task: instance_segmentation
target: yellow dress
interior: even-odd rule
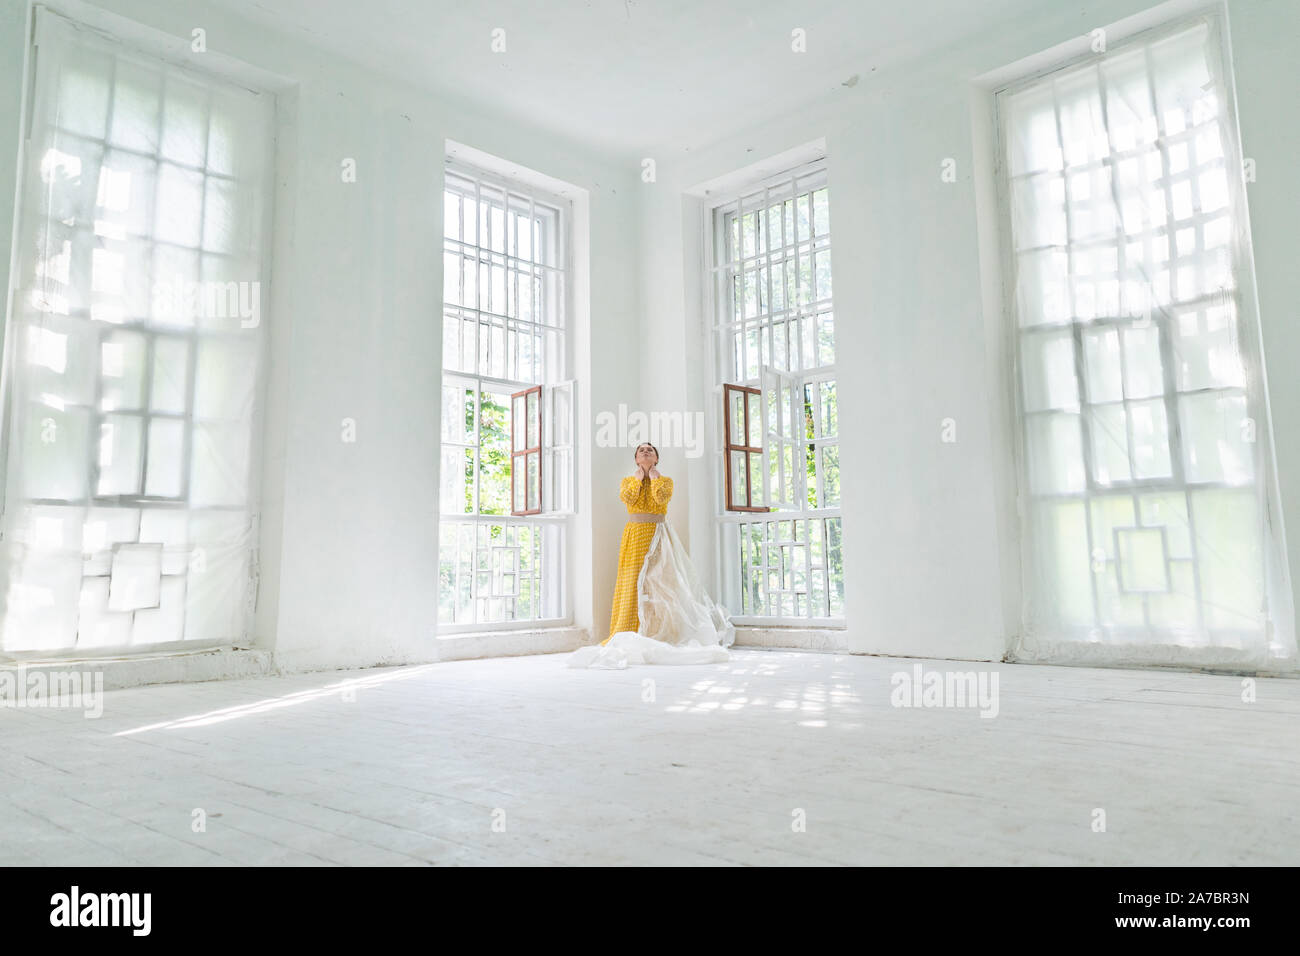
[[[614,592],[609,636],[622,631],[637,631],[639,626],[637,592],[638,577],[657,527],[657,523],[628,521],[625,525],[620,545],[618,571]],[[651,513],[665,515],[673,490],[672,479],[661,475],[654,479],[639,479],[634,476],[624,477],[621,482],[619,496],[626,505],[629,514]]]

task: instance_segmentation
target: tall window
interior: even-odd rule
[[[264,257],[269,222],[274,106],[272,98],[166,62],[38,7],[33,101],[21,199],[16,298],[10,320],[3,560],[3,649],[40,652],[243,639],[255,593],[256,501],[253,463],[265,324]]]
[[[1005,156],[1004,185],[1010,204],[1020,416],[1026,495],[1026,646],[1046,654],[1081,643],[1113,648],[1142,647],[1142,656],[1207,661],[1256,659],[1294,641],[1274,632],[1267,585],[1273,545],[1266,496],[1269,428],[1261,387],[1262,359],[1249,288],[1250,251],[1242,170],[1217,19],[1204,18],[1137,38],[1111,51],[998,94]]]
[[[440,620],[445,631],[485,624],[524,624],[565,619],[568,613],[565,542],[574,502],[574,387],[565,377],[568,366],[568,225],[564,201],[469,168],[449,164],[444,185],[444,275],[440,567]]]
[[[737,621],[837,621],[842,619],[844,590],[841,543],[837,381],[831,278],[829,196],[824,170],[819,163],[758,185],[713,209],[711,263],[714,310],[715,372],[723,403],[718,526],[724,597]]]

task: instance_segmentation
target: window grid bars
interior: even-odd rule
[[[542,592],[543,565],[547,563],[543,528],[557,526],[562,536],[564,524],[559,520],[526,521],[510,520],[511,516],[466,515],[461,518],[444,522],[444,535],[449,529],[454,542],[454,563],[452,615],[451,625],[460,625],[491,622],[484,608],[489,601],[501,601],[507,612],[504,620],[492,623],[501,625],[530,624],[549,619],[542,616],[545,599]],[[518,598],[522,596],[520,580],[530,580],[529,617],[518,617]],[[498,564],[501,578],[514,578],[514,591],[497,590]],[[512,553],[514,570],[507,571],[500,556]],[[520,557],[525,547],[532,551],[527,572]],[[501,528],[503,540],[493,543],[491,533],[493,526]],[[528,531],[530,540],[527,545],[519,544],[520,531]],[[479,579],[486,574],[488,582],[486,594],[480,588]],[[468,597],[462,606],[462,589],[468,577]],[[461,557],[467,549],[470,557],[468,567]],[[479,559],[485,550],[489,556],[485,566]],[[468,614],[468,620],[462,620],[462,609]]]
[[[830,254],[832,233],[817,234],[815,192],[826,187],[824,171],[804,168],[741,194],[734,202],[715,207],[710,215],[713,225],[713,249],[726,249],[726,255],[710,267],[715,292],[713,338],[717,348],[715,370],[722,385],[763,383],[766,371],[785,380],[777,395],[776,424],[802,480],[794,490],[796,509],[768,511],[773,520],[796,521],[805,526],[805,589],[810,588],[813,570],[807,529],[813,521],[821,526],[823,604],[828,613],[832,592],[828,522],[838,521],[839,508],[825,508],[824,448],[838,446],[838,435],[822,434],[821,381],[834,381],[835,364],[817,365],[821,349],[821,314],[833,308],[833,298],[806,301],[799,257],[803,243],[798,237],[800,192],[807,196],[809,281],[817,288],[817,253]],[[780,589],[767,601],[767,612],[753,614],[750,570],[757,566],[747,562],[746,525],[763,526],[767,520],[742,511],[724,511],[719,517],[719,531],[734,523],[739,527],[737,547],[743,614],[738,618],[755,617],[755,621],[814,620],[811,592],[805,591],[803,614],[785,615],[776,601],[790,589]],[[737,285],[749,271],[756,277],[766,267],[766,310],[759,301],[755,317],[737,315]],[[775,312],[773,293],[775,266],[793,263],[793,299],[783,294],[783,310]],[[782,242],[775,250],[771,245],[770,215],[775,182],[780,185]],[[744,256],[743,217],[757,208],[763,213],[755,229],[755,256]],[[808,507],[806,488],[806,455],[813,448],[817,509]],[[775,335],[785,338],[785,369],[776,367]],[[780,391],[789,392],[789,406],[785,413],[799,418],[798,429],[782,415]],[[784,208],[788,188],[793,242],[786,242]],[[755,340],[757,376],[750,376],[750,333]],[[811,386],[814,435],[808,438],[806,420]],[[721,466],[730,483],[730,452],[724,447]],[[771,569],[764,532],[762,562],[764,576]],[[763,407],[763,434],[770,435],[770,410]],[[762,192],[762,206],[746,205],[746,198]],[[784,452],[777,455],[784,488]],[[724,403],[725,427],[729,427],[730,407]],[[731,236],[732,222],[737,230],[734,254]],[[765,466],[762,481],[769,484],[770,469]],[[811,334],[804,332],[805,323],[811,323]],[[764,350],[771,364],[765,368]]]
[[[192,484],[194,412],[198,353],[202,338],[236,337],[239,333],[200,331],[198,315],[190,326],[161,329],[150,319],[131,322],[93,322],[95,371],[92,401],[87,415],[87,494],[81,500],[43,499],[34,502],[90,508],[120,506],[136,508],[186,506]],[[117,98],[119,59],[113,56],[102,138],[52,126],[62,134],[101,147],[101,157],[96,173],[97,183],[111,151],[153,160],[153,209],[156,222],[162,178],[159,173],[163,162],[204,176],[197,231],[198,246],[157,239],[153,231],[128,236],[150,247],[149,268],[152,278],[158,245],[198,252],[200,268],[203,256],[237,257],[230,253],[208,252],[204,243],[209,178],[238,183],[239,178],[209,171],[212,88],[204,87],[202,166],[177,162],[163,154],[164,112],[169,74],[158,70],[159,86],[155,119],[158,147],[151,152],[123,147],[111,141]],[[120,332],[135,332],[144,338],[142,397],[138,409],[103,410],[103,347],[107,337]],[[108,415],[140,421],[137,493],[102,494],[99,490],[101,474],[100,453]],[[150,426],[154,418],[182,421],[179,495],[147,495]],[[153,411],[152,404],[156,344],[160,338],[184,340],[187,346],[185,408],[182,413]],[[243,505],[211,506],[202,510],[239,510]],[[90,308],[76,310],[68,317],[92,317]],[[47,243],[44,254],[47,262],[51,254]]]
[[[837,509],[813,516],[801,517],[743,518],[735,521],[742,576],[742,616],[759,618],[832,620],[831,545],[830,523],[841,519]],[[787,551],[796,547],[802,548],[803,588],[795,587],[793,560],[787,573],[784,559]],[[812,561],[813,537],[811,531],[816,525],[822,557],[816,562]],[[821,572],[820,598],[814,607],[814,572]],[[793,609],[789,614],[783,609],[781,597],[790,595]],[[792,535],[788,537],[781,535],[781,523],[790,523]],[[781,583],[776,588],[770,584],[773,573]],[[760,544],[754,545],[753,533],[756,529]],[[753,584],[755,571],[759,577],[758,589]],[[803,611],[798,610],[802,595]]]
[[[1078,499],[1084,503],[1090,562],[1095,564],[1093,497],[1128,490],[1137,528],[1142,526],[1141,493],[1181,491],[1188,524],[1189,558],[1171,559],[1165,551],[1166,575],[1172,563],[1190,563],[1192,571],[1198,630],[1205,633],[1204,606],[1192,490],[1242,487],[1238,483],[1186,481],[1179,398],[1184,395],[1213,392],[1242,394],[1249,401],[1245,387],[1217,386],[1178,390],[1170,313],[1229,298],[1234,306],[1234,321],[1239,321],[1239,296],[1236,288],[1209,291],[1184,302],[1178,299],[1179,260],[1202,256],[1206,223],[1231,214],[1231,209],[1200,213],[1199,174],[1225,164],[1227,156],[1199,165],[1196,145],[1197,133],[1207,128],[1222,129],[1223,103],[1212,119],[1200,124],[1189,123],[1184,132],[1169,137],[1155,86],[1151,44],[1143,47],[1147,93],[1158,132],[1154,144],[1162,160],[1160,181],[1166,208],[1166,223],[1130,237],[1125,231],[1116,172],[1121,159],[1149,154],[1153,143],[1122,152],[1115,151],[1110,131],[1105,76],[1099,65],[1095,67],[1103,125],[1107,132],[1108,156],[1072,168],[1066,163],[1060,100],[1055,79],[1051,85],[1058,144],[1062,151],[1062,170],[1036,171],[1008,178],[1008,183],[1040,175],[1060,175],[1065,186],[1064,216],[1066,227],[1067,281],[1070,292],[1070,325],[1078,396],[1082,462],[1085,476],[1084,492],[1035,494],[1041,500]],[[1073,299],[1076,253],[1082,248],[1115,246],[1117,250],[1117,279],[1123,296],[1128,243],[1140,239],[1145,246],[1162,238],[1167,243],[1170,308],[1157,307],[1150,275],[1147,281],[1149,314],[1158,342],[1163,390],[1161,396],[1130,397],[1123,331],[1132,318],[1120,316],[1081,322],[1075,315]],[[1069,176],[1110,166],[1112,199],[1117,211],[1115,236],[1086,242],[1074,242],[1069,189]],[[1094,478],[1091,410],[1123,405],[1130,480],[1102,485]],[[1133,421],[1128,408],[1135,402],[1160,400],[1165,410],[1170,477],[1162,478],[1137,478]],[[1112,327],[1119,337],[1121,399],[1094,403],[1089,399],[1082,332],[1085,324],[1090,328]],[[1193,216],[1176,221],[1174,185],[1188,180]],[[1173,174],[1170,147],[1185,142],[1188,150],[1187,170]],[[1094,566],[1090,579],[1095,626],[1103,626],[1097,572]],[[1177,232],[1192,227],[1196,242],[1188,257],[1178,255]],[[1033,335],[1062,330],[1064,324],[1048,324],[1017,330],[1021,342]],[[1124,593],[1117,536],[1115,546],[1116,587]],[[1150,603],[1147,594],[1141,594],[1145,628],[1151,627]],[[1017,258],[1041,249],[1062,247],[1052,244],[1016,250]],[[1055,409],[1036,409],[1023,417],[1054,413]]]
[[[801,370],[813,367],[803,349],[810,336],[804,334],[804,322],[812,322],[811,341],[815,359],[820,346],[820,314],[832,306],[833,299],[804,301],[799,249],[807,245],[810,282],[816,282],[816,253],[831,250],[832,231],[817,235],[814,194],[826,186],[824,175],[817,172],[797,171],[779,180],[780,189],[775,191],[781,211],[782,245],[774,251],[771,247],[770,215],[774,190],[772,181],[762,187],[762,205],[746,207],[745,197],[758,195],[758,190],[741,194],[732,204],[735,209],[720,216],[721,245],[727,251],[723,261],[712,267],[715,284],[722,287],[728,320],[714,322],[714,332],[719,344],[719,358],[730,353],[733,367],[720,370],[723,378],[746,384],[757,380],[750,375],[749,332],[755,332],[756,366],[762,368],[763,343],[771,365],[775,366],[774,336],[777,324],[786,340],[786,367]],[[752,272],[756,281],[762,269],[766,269],[766,311],[759,304],[754,317],[744,316],[743,303],[737,315],[736,283]],[[785,264],[793,263],[794,301],[783,295],[783,310],[773,311],[773,286],[774,262],[781,265],[783,278]],[[762,212],[755,229],[755,254],[744,256],[743,219],[749,212]],[[808,199],[808,240],[799,240],[799,202],[801,191]],[[792,242],[786,242],[784,204],[790,201]],[[733,222],[737,231],[735,246],[730,239]],[[789,329],[793,325],[797,330],[792,343]],[[810,183],[801,190],[799,181],[805,180]],[[741,353],[737,362],[737,341]]]
[[[554,275],[556,297],[564,301],[566,269],[508,254],[494,252],[491,247],[491,212],[484,221],[476,222],[476,243],[465,239],[444,237],[444,250],[456,255],[458,302],[444,304],[444,316],[455,316],[457,356],[464,363],[466,321],[475,328],[473,369],[465,368],[463,372],[491,373],[493,368],[493,334],[500,329],[504,345],[509,349],[510,334],[515,333],[515,346],[506,357],[503,369],[508,377],[513,370],[515,381],[540,382],[545,376],[545,360],[549,350],[564,354],[566,347],[566,329],[562,312],[548,322],[546,275]],[[497,267],[505,269],[515,293],[515,316],[509,316],[509,295],[504,305],[505,311],[497,311],[490,270]],[[525,274],[539,291],[533,300],[533,315],[543,318],[525,319],[520,317],[519,279]],[[544,249],[549,237],[536,220],[537,202],[529,195],[529,221],[536,227],[529,247],[535,251]],[[534,337],[531,352],[531,377],[526,380],[519,357],[520,345],[526,335]],[[474,260],[476,272],[474,306],[466,305],[467,294],[464,263],[470,259]],[[475,216],[479,216],[481,193],[478,180],[474,180]],[[510,229],[509,200],[514,194],[506,190],[506,228]],[[469,192],[448,187],[447,191],[468,199]],[[462,209],[459,229],[463,234],[465,213]],[[483,282],[483,266],[487,267],[490,280]],[[518,219],[514,222],[516,249],[518,241]],[[478,244],[486,231],[487,246]],[[558,229],[559,210],[550,210],[557,218]],[[563,247],[557,241],[556,254]],[[483,308],[485,294],[487,309]]]
[[[555,243],[551,250],[549,230],[538,223],[536,197],[517,192],[505,183],[489,183],[493,201],[499,194],[506,242],[502,254],[493,250],[492,208],[484,209],[484,179],[479,172],[448,163],[448,175],[459,183],[444,181],[444,191],[466,199],[473,192],[476,241],[468,242],[465,210],[462,203],[457,239],[444,235],[444,249],[458,256],[457,303],[444,302],[443,313],[456,319],[456,360],[464,363],[466,326],[473,325],[475,338],[473,369],[443,368],[443,383],[474,391],[473,445],[442,439],[442,448],[472,448],[472,514],[440,514],[442,526],[455,528],[454,587],[450,621],[442,625],[456,631],[477,623],[508,627],[564,618],[568,611],[568,596],[559,597],[559,617],[543,618],[544,596],[543,563],[556,565],[552,574],[561,576],[568,516],[542,513],[523,516],[481,514],[482,394],[490,385],[504,391],[513,426],[513,393],[539,387],[552,369],[564,372],[566,349],[567,270],[563,212],[556,206],[545,207],[554,217]],[[518,557],[516,553],[516,594],[496,594],[495,558],[490,556],[488,568],[480,567],[480,534],[487,534],[489,556],[505,545],[491,544],[491,529],[494,525],[517,541],[518,529],[528,528],[534,551],[528,619],[518,618]],[[512,200],[527,198],[531,261],[510,253],[512,239],[519,250],[519,217],[511,224]],[[519,318],[519,283],[521,274],[542,285],[533,303],[533,320]],[[493,283],[481,281],[484,266],[507,270],[506,300],[498,313]],[[493,330],[501,330],[503,346],[509,349],[510,332],[516,332],[515,346],[501,364],[506,376],[495,376]],[[466,305],[465,259],[473,259],[476,271],[474,307]],[[476,528],[468,569],[462,561],[460,535],[466,526]],[[524,335],[533,337],[530,380],[519,359],[520,341]],[[463,619],[460,595],[465,573],[469,575],[470,599]],[[553,296],[557,311],[551,315],[544,276],[554,276]],[[501,600],[505,617],[494,621],[490,613],[490,601]],[[510,288],[514,288],[516,317],[508,316]],[[480,594],[480,577],[488,573],[488,594]],[[542,530],[555,528],[560,538],[551,541]],[[547,265],[540,260],[551,254],[559,265]],[[507,492],[513,507],[513,482]],[[554,548],[554,562],[545,557]],[[457,455],[457,468],[464,465]]]

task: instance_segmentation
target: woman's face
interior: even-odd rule
[[[636,463],[647,470],[657,465],[658,457],[657,453],[648,445],[643,445],[638,447],[635,456]]]

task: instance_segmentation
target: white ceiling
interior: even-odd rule
[[[1033,0],[612,0],[216,0],[230,10],[384,73],[524,118],[606,152],[638,156],[654,148],[691,148],[752,125],[763,117],[788,112],[838,89],[855,74],[867,84],[872,70],[943,48],[1035,5]],[[808,52],[791,52],[791,32],[797,27],[806,30]],[[490,51],[491,30],[505,28],[506,54]]]

